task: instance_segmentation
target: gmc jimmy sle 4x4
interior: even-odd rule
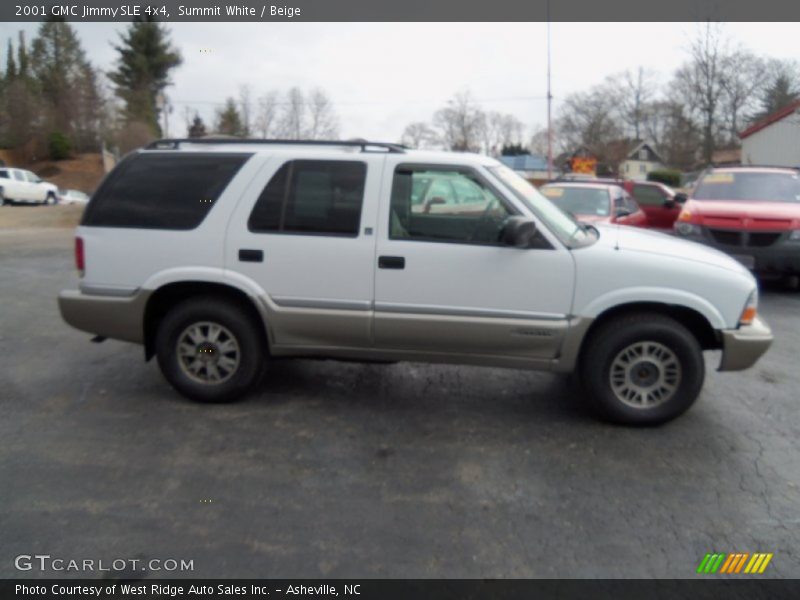
[[[233,401],[257,383],[267,360],[287,356],[386,361],[445,362],[578,373],[591,403],[604,418],[634,424],[661,423],[685,411],[697,398],[704,381],[703,349],[722,349],[720,370],[748,369],[769,347],[773,334],[756,314],[757,286],[752,274],[732,258],[702,245],[628,227],[581,224],[555,206],[519,175],[487,156],[407,150],[396,145],[361,142],[297,142],[205,139],[160,141],[126,157],[106,178],[88,205],[76,237],[76,263],[81,274],[80,289],[59,294],[62,317],[73,326],[100,336],[144,344],[146,359],[155,355],[165,378],[182,394],[198,401]]]

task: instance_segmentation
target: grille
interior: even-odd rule
[[[721,244],[726,245],[738,246],[742,245],[742,236],[741,232],[733,231],[709,229],[709,232],[715,241]]]
[[[751,233],[749,237],[748,245],[756,247],[767,247],[773,244],[781,237],[782,233],[768,233]]]

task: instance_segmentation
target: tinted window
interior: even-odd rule
[[[8,171],[4,170],[0,170],[0,178],[4,178],[7,179],[9,178]]]
[[[156,154],[144,153],[127,157],[116,169],[96,193],[86,212],[83,225],[95,226],[188,230],[197,227],[203,220],[215,202],[250,155],[246,154]]]
[[[800,202],[800,176],[796,173],[768,172],[723,172],[711,172],[703,177],[694,191],[692,197],[699,200],[756,200],[790,202]]]
[[[285,163],[268,183],[257,201],[248,221],[248,228],[255,232],[287,232],[358,236],[366,175],[366,163],[353,161],[332,161],[298,160]]]
[[[655,186],[651,186],[635,185],[633,189],[633,193],[638,203],[643,205],[652,206],[661,206],[665,200],[665,197],[661,191]]]
[[[485,243],[498,243],[500,232],[507,218],[512,214],[495,193],[476,176],[468,172],[399,166],[395,172],[391,200],[390,223],[390,239],[401,239]]]

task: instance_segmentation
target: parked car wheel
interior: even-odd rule
[[[186,301],[173,308],[163,319],[158,328],[155,345],[159,366],[166,379],[182,395],[199,402],[232,402],[246,394],[257,381],[264,365],[265,349],[258,333],[259,325],[252,322],[248,315],[235,304],[221,299],[206,298]]]
[[[655,425],[671,420],[684,412],[694,403],[702,388],[705,370],[701,347],[695,337],[678,321],[659,314],[639,313],[608,321],[592,334],[582,355],[580,367],[582,379],[590,404],[601,417],[614,422],[636,425]]]
[[[46,197],[45,202],[46,205],[54,205],[57,203],[57,199],[55,195],[51,192],[49,192]]]
[[[4,192],[2,188],[0,188],[0,206],[4,206],[7,204],[7,200],[5,197]]]

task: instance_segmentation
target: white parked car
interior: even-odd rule
[[[58,200],[58,189],[56,185],[46,182],[32,172],[27,170],[3,167],[0,170],[0,199],[3,204],[23,203],[30,204],[56,204]]]
[[[722,350],[720,371],[749,368],[769,348],[772,332],[757,315],[757,282],[741,264],[716,250],[657,233],[615,225],[584,225],[562,212],[521,177],[494,159],[478,155],[414,151],[390,144],[203,140],[165,140],[126,157],[104,181],[88,205],[76,237],[76,262],[81,274],[80,289],[59,294],[60,311],[67,322],[94,335],[144,344],[146,359],[155,356],[166,379],[182,394],[198,401],[229,401],[241,397],[258,381],[266,362],[282,357],[322,357],[354,360],[443,362],[579,373],[590,403],[605,418],[632,424],[655,424],[678,416],[695,402],[704,382],[703,350]]]
[[[72,189],[68,189],[66,190],[59,190],[59,203],[64,204],[87,204],[89,200],[89,195],[81,191]]]

